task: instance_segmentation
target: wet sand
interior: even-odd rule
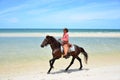
[[[74,63],[66,73],[64,70],[69,64],[71,60],[71,58],[67,59],[67,60],[62,58],[56,61],[54,65],[54,69],[52,69],[51,74],[47,74],[47,70],[49,69],[49,65],[48,63],[49,59],[47,60],[42,60],[44,61],[38,60],[26,62],[11,63],[11,64],[0,66],[0,80],[81,80],[103,80],[120,80],[120,62],[119,64],[120,58],[120,54],[109,54],[101,55],[103,54],[91,55],[89,54],[88,64],[85,64],[84,61],[82,61],[83,63],[83,68],[82,70],[78,70],[79,66],[79,63],[76,59]],[[81,59],[84,60],[82,55]]]

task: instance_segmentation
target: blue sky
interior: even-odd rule
[[[0,28],[63,28],[65,27],[70,28],[89,29],[120,29],[120,0],[0,0]]]

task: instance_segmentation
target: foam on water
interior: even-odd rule
[[[70,37],[120,37],[120,33],[118,32],[107,32],[109,33],[105,32],[107,33],[97,32],[89,32],[91,33],[86,32],[82,33],[78,32],[71,32],[69,33]],[[61,37],[63,33],[53,33],[55,32],[51,33],[46,32],[44,33],[0,33],[0,37],[46,37],[44,36],[49,35],[57,37]]]

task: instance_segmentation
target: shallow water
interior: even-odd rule
[[[52,58],[51,51],[50,47],[49,46],[42,48],[41,49],[40,45],[44,39],[44,37],[48,34],[56,37],[56,39],[60,38],[61,35],[62,37],[62,30],[60,29],[39,29],[4,29],[0,29],[0,71],[7,69],[11,68],[9,67],[13,68],[18,65],[20,66],[24,66],[26,64],[36,64],[40,63],[40,66],[45,60],[45,64],[47,64],[49,60],[50,59]],[[107,55],[114,54],[118,55],[120,52],[120,30],[112,30],[114,29],[108,30],[110,29],[104,30],[103,29],[99,30],[95,29],[91,30],[87,29],[87,30],[74,29],[70,29],[70,43],[75,44],[79,46],[84,48],[90,57],[94,55],[103,55],[103,56],[107,54]],[[94,61],[93,59],[92,61]]]
[[[39,37],[0,37],[0,64],[5,64],[11,62],[24,61],[41,60],[47,60],[52,57],[51,54],[51,50],[49,46],[42,48],[41,49],[40,45],[42,42],[44,38],[43,37],[37,38]],[[105,38],[85,37],[87,38],[79,37],[71,37],[70,40],[70,42],[84,48],[88,54],[88,55],[101,54],[109,54],[113,53],[118,54],[120,51],[120,38]],[[58,37],[57,38],[58,40]]]

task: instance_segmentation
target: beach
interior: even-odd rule
[[[120,58],[120,31],[115,32],[110,30],[104,32],[100,31],[94,31],[89,32],[89,30],[81,33],[81,31],[75,32],[70,32],[70,42],[74,44],[76,44],[84,48],[85,50],[88,54],[88,64],[85,64],[84,59],[82,54],[78,55],[82,60],[83,66],[82,70],[79,70],[79,63],[76,59],[74,63],[67,72],[64,71],[71,61],[72,58],[67,59],[61,58],[57,60],[56,61],[54,65],[54,69],[52,69],[50,74],[46,74],[49,68],[49,60],[52,58],[51,51],[50,47],[48,46],[44,48],[41,48],[40,45],[44,39],[47,34],[54,36],[56,39],[60,38],[61,35],[62,37],[62,33],[58,31],[59,32],[48,32],[50,31],[42,32],[37,32],[39,31],[31,32],[25,32],[20,31],[16,32],[13,29],[13,32],[7,31],[9,32],[0,32],[0,45],[1,43],[0,50],[0,80],[103,80],[120,80],[120,62],[119,64]]]
[[[99,55],[95,56],[89,58],[88,64],[85,64],[83,61],[83,65],[84,65],[82,70],[78,70],[79,66],[79,64],[77,60],[75,60],[75,62],[67,72],[64,71],[64,70],[67,66],[69,63],[71,59],[65,60],[67,59],[60,59],[55,62],[54,68],[49,75],[48,73],[47,75],[47,69],[48,71],[49,67],[48,61],[43,62],[43,63],[38,61],[34,61],[30,63],[31,62],[22,63],[22,67],[21,65],[13,66],[9,66],[7,67],[8,69],[2,73],[1,72],[0,79],[3,80],[62,80],[60,79],[67,80],[102,80],[100,79],[107,80],[119,80],[120,78],[120,65],[119,61],[120,59],[120,55],[115,55],[111,54],[113,55],[107,55],[103,57],[104,56]]]

